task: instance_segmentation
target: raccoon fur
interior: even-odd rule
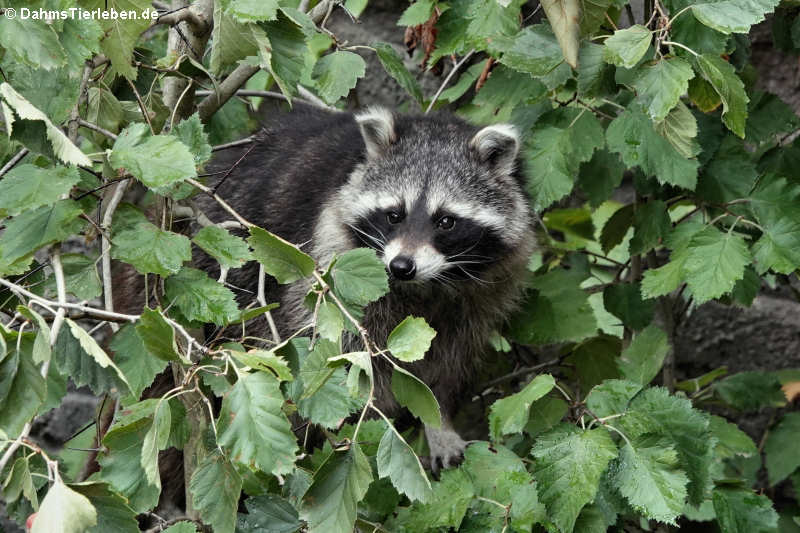
[[[378,346],[385,346],[389,332],[408,315],[423,317],[438,332],[425,359],[405,366],[431,388],[442,409],[443,427],[425,427],[433,467],[449,465],[460,457],[466,444],[453,429],[450,420],[461,395],[469,385],[492,332],[499,327],[518,303],[521,280],[534,245],[531,212],[518,159],[519,137],[513,126],[501,124],[480,129],[448,114],[404,116],[376,107],[354,115],[298,105],[294,111],[280,116],[263,128],[244,159],[240,150],[222,154],[213,161],[211,172],[232,170],[217,193],[248,220],[302,246],[320,265],[327,265],[334,256],[357,247],[374,248],[389,273],[390,293],[368,306],[362,323]],[[312,312],[302,303],[311,283],[307,280],[287,286],[268,285],[268,301],[280,301],[275,317],[282,339],[311,322]],[[391,417],[400,411],[391,391],[389,363],[376,358],[376,405]],[[259,267],[252,265],[229,273],[228,283],[255,292]],[[212,199],[203,198],[201,208],[216,224],[231,218]],[[354,336],[344,350],[363,350]],[[210,261],[204,268],[214,270]]]

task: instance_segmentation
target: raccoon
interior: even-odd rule
[[[367,307],[362,323],[379,346],[384,346],[391,329],[408,315],[424,318],[438,332],[425,359],[405,366],[429,386],[440,403],[444,422],[441,428],[425,427],[433,467],[446,467],[459,459],[466,444],[453,428],[450,420],[486,349],[489,336],[499,327],[518,303],[522,278],[534,246],[531,211],[518,158],[520,140],[515,127],[503,123],[479,129],[450,114],[405,116],[377,107],[353,114],[297,105],[294,111],[281,116],[263,128],[244,159],[241,152],[226,153],[214,161],[211,171],[230,172],[218,193],[246,219],[300,245],[323,266],[336,255],[358,247],[373,248],[386,266],[391,292]],[[275,317],[282,338],[311,322],[312,312],[302,303],[309,288],[308,281],[282,287],[268,286],[269,295],[281,304]],[[376,405],[392,417],[400,411],[391,392],[389,364],[379,358],[376,363]],[[228,282],[254,291],[259,280],[256,265],[230,272]],[[201,209],[216,223],[230,218],[212,199],[201,199]],[[351,338],[344,350],[360,350],[357,338]]]

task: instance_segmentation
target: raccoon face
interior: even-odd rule
[[[378,251],[392,279],[402,282],[440,282],[447,285],[464,280],[484,282],[483,273],[510,253],[523,237],[530,222],[529,208],[516,171],[516,164],[519,142],[515,128],[507,125],[488,126],[479,131],[454,118],[420,117],[397,123],[393,115],[386,110],[378,109],[356,116],[367,150],[366,162],[353,173],[346,188],[349,201],[344,222],[349,230],[354,246],[368,246]]]

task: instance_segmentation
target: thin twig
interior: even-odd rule
[[[112,132],[95,124],[89,122],[81,118],[77,118],[76,123],[80,126],[92,130],[105,136],[114,141],[117,141],[118,136]]]
[[[425,112],[425,114],[429,113],[432,109],[435,103],[450,81],[456,72],[458,72],[461,67],[474,53],[476,49],[472,49],[457,63],[453,67],[448,74],[432,98]]]
[[[0,178],[8,172],[22,160],[29,152],[28,148],[23,148],[4,165],[0,170]]]
[[[242,146],[253,143],[255,139],[255,135],[251,135],[251,136],[235,141],[219,145],[212,147],[212,152],[224,150],[237,147]]]
[[[131,182],[130,179],[117,184],[106,207],[101,226],[105,230],[101,235],[102,277],[103,285],[104,307],[108,312],[114,312],[110,246],[112,245],[106,234],[110,231],[111,224],[115,210],[121,202],[128,187]],[[109,323],[113,332],[118,331],[119,327],[116,323]]]

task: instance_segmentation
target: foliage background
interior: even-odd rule
[[[800,260],[794,112],[772,96],[758,92],[746,32],[775,2],[701,2],[670,22],[688,3],[632,5],[633,18],[657,31],[624,30],[602,45],[629,17],[625,3],[584,3],[581,33],[565,23],[561,46],[533,4],[502,6],[493,0],[443,3],[431,62],[467,57],[437,103],[448,104],[476,122],[512,120],[530,134],[525,153],[547,233],[542,233],[543,250],[533,260],[529,304],[504,335],[516,344],[499,381],[485,391],[491,443],[470,446],[464,465],[429,486],[416,461],[381,421],[359,425],[358,444],[350,444],[355,427],[335,428],[339,413],[299,405],[302,415],[335,431],[329,444],[298,462],[296,471],[277,453],[248,450],[247,442],[260,442],[270,427],[245,437],[220,420],[219,448],[196,437],[209,422],[203,414],[188,423],[177,400],[136,403],[121,379],[139,392],[163,365],[155,354],[189,371],[181,400],[197,392],[224,397],[222,409],[280,418],[291,404],[283,400],[331,399],[347,404],[343,370],[328,369],[324,359],[338,354],[335,344],[345,322],[334,302],[326,301],[332,322],[318,330],[329,335],[309,355],[278,350],[250,353],[231,345],[201,363],[184,348],[164,343],[174,329],[236,319],[227,292],[182,265],[189,243],[172,234],[163,216],[156,227],[131,206],[120,207],[111,222],[99,218],[91,193],[123,168],[161,197],[179,199],[188,189],[174,188],[208,158],[208,148],[248,133],[247,106],[233,99],[204,126],[191,117],[165,135],[149,136],[149,127],[158,133],[181,97],[170,84],[191,75],[213,91],[239,60],[253,53],[263,69],[247,86],[257,90],[272,88],[293,95],[297,81],[330,103],[340,101],[359,78],[384,76],[349,53],[376,58],[411,96],[407,109],[425,108],[443,80],[424,75],[422,89],[399,60],[399,54],[370,41],[343,43],[330,52],[327,32],[316,30],[288,4],[226,2],[217,4],[217,26],[203,64],[181,61],[181,74],[167,72],[180,52],[166,47],[164,30],[1,24],[4,130],[13,121],[12,138],[1,138],[4,163],[25,146],[32,150],[1,182],[6,231],[0,239],[4,276],[59,305],[59,270],[67,274],[63,286],[78,299],[92,300],[102,288],[93,263],[50,246],[25,275],[35,250],[80,233],[91,243],[99,240],[88,218],[110,233],[111,256],[167,279],[160,296],[171,302],[180,289],[204,290],[206,298],[177,300],[166,316],[145,311],[136,330],[124,328],[110,342],[119,374],[81,327],[93,330],[97,322],[66,323],[44,312],[45,321],[32,314],[30,297],[4,299],[3,389],[5,449],[26,431],[25,421],[62,401],[66,374],[106,396],[99,420],[120,397],[123,406],[104,439],[100,475],[78,484],[86,455],[68,450],[52,457],[31,442],[12,455],[3,472],[3,498],[18,521],[42,501],[44,517],[97,530],[134,528],[133,514],[151,509],[159,491],[154,470],[158,449],[189,446],[190,515],[224,532],[235,526],[237,496],[241,487],[250,497],[238,518],[239,530],[259,530],[267,520],[276,531],[302,528],[299,516],[314,530],[349,530],[354,519],[369,531],[379,524],[388,531],[457,527],[463,531],[530,530],[605,531],[607,527],[667,530],[676,526],[724,531],[795,531],[797,514],[791,482],[799,461],[791,448],[799,430],[794,414],[774,409],[784,405],[797,373],[761,371],[725,376],[724,368],[702,376],[674,362],[687,357],[676,340],[695,318],[687,314],[705,300],[749,306],[762,283],[789,288]],[[304,258],[255,229],[249,243],[267,271],[280,279],[311,273]],[[778,7],[770,57],[795,52],[795,8],[790,2]],[[59,159],[89,167],[39,115],[31,116],[17,92],[93,156],[95,178],[57,165]],[[745,423],[749,412],[771,415],[768,432],[752,434],[756,441],[705,409]],[[251,258],[246,248],[222,235],[220,261],[234,266]],[[82,61],[100,51],[113,63],[91,68],[85,101],[81,99]],[[435,4],[421,1],[403,14],[403,23],[426,22]],[[178,204],[156,198],[157,209],[185,216]],[[110,43],[137,43],[138,72],[129,65],[132,49]],[[493,72],[475,95],[475,84],[490,61]],[[291,256],[289,272],[275,267],[275,256]],[[562,62],[577,51],[579,66],[573,72]],[[74,130],[77,118],[103,128]],[[365,360],[350,355],[357,380]],[[107,203],[119,186],[97,189]],[[91,447],[92,431],[70,447]],[[196,245],[212,246],[210,236],[192,235]],[[425,446],[411,434],[403,435],[423,455]],[[409,338],[424,347],[424,327]],[[225,361],[242,369],[222,377]],[[137,75],[133,88],[115,74]],[[191,531],[194,525],[178,521],[173,531]],[[380,294],[380,280],[360,302]],[[416,414],[424,418],[434,409],[428,402]],[[100,148],[112,148],[106,166]],[[557,28],[559,11],[547,10]]]

